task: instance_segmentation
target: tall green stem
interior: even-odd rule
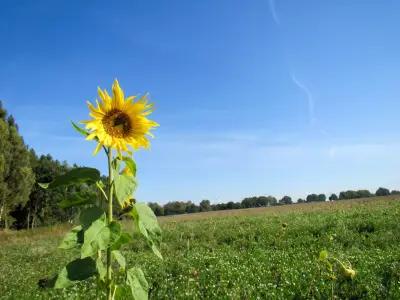
[[[113,188],[112,184],[113,180],[112,161],[112,150],[109,146],[107,153],[108,159],[108,193],[108,210],[107,221],[109,225],[112,221],[113,217]],[[112,274],[111,265],[112,263],[111,250],[109,247],[107,250],[107,288],[108,300],[112,300]]]

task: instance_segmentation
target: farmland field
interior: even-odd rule
[[[333,203],[300,204],[266,208],[211,212],[160,218],[163,231],[163,241],[161,249],[164,257],[163,262],[155,257],[140,238],[123,251],[130,265],[141,265],[151,286],[150,299],[328,299],[332,298],[343,299],[400,299],[400,197],[390,196],[364,199],[340,201]],[[45,290],[38,288],[37,281],[59,271],[61,265],[70,261],[76,254],[56,248],[68,226],[36,229],[31,232],[0,232],[0,299],[95,299],[94,282],[89,281],[65,290]],[[325,250],[333,257],[350,265],[357,272],[353,279],[346,277],[340,268],[334,267],[331,274],[319,257],[321,250]]]

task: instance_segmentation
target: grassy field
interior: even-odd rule
[[[400,197],[383,197],[328,203],[302,204],[288,206],[203,213],[160,218],[163,230],[162,250],[165,261],[158,260],[147,248],[141,240],[124,249],[129,265],[142,265],[151,286],[150,298],[155,299],[327,299],[335,298],[348,299],[400,299]],[[68,226],[38,229],[31,232],[0,232],[0,299],[95,299],[96,295],[92,288],[95,284],[90,281],[66,290],[42,290],[37,287],[37,281],[56,272],[71,259],[71,254],[56,248]],[[327,250],[329,254],[351,266],[357,273],[351,280],[334,264],[333,273],[328,272],[326,265],[319,258],[321,250]]]

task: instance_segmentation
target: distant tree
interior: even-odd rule
[[[267,196],[267,206],[273,206],[278,204],[278,202],[276,198],[272,196]]]
[[[243,199],[241,203],[241,206],[244,208],[248,208],[255,207],[255,197],[250,198],[250,197]]]
[[[239,202],[234,202],[233,207],[231,208],[236,209],[240,209],[241,207],[241,203]]]
[[[330,195],[329,199],[330,201],[334,201],[338,200],[338,196],[337,195],[333,193],[333,194]]]
[[[221,208],[229,210],[234,209],[240,209],[241,207],[241,203],[237,202],[230,201],[228,202],[222,206],[218,206],[214,208],[217,210],[219,208]]]
[[[18,206],[23,206],[28,201],[32,186],[35,180],[30,164],[30,158],[28,149],[18,131],[14,118],[10,116],[7,119],[7,113],[0,102],[0,133],[0,227],[2,223],[6,229],[11,225],[10,217],[10,212]]]
[[[200,203],[200,211],[202,212],[206,212],[211,210],[211,205],[209,200],[202,200]]]
[[[9,115],[7,119],[7,122],[10,127],[15,127],[17,130],[18,132],[19,129],[17,124],[13,116],[11,115]]]
[[[339,196],[339,200],[343,200],[359,198],[357,192],[352,190],[347,190],[349,191],[344,191],[340,192]]]
[[[218,203],[220,204],[216,204],[212,205],[213,209],[211,209],[217,211],[220,210],[224,210],[228,209],[227,204],[225,203]]]
[[[391,195],[400,195],[400,191],[396,190],[392,190],[391,193]]]
[[[156,216],[163,216],[164,214],[164,210],[163,206],[162,206],[157,203],[155,203],[149,202],[148,205],[153,211]]]
[[[348,199],[348,192],[346,191],[341,191],[339,194],[339,200],[343,200]]]
[[[292,203],[292,198],[288,196],[284,196],[283,198],[279,200],[279,203],[284,205],[288,204],[292,204],[293,202]]]
[[[340,192],[339,196],[339,200],[354,199],[361,198],[365,198],[373,196],[368,190],[356,190],[358,191],[350,190],[346,190],[348,191],[344,191]]]
[[[226,205],[227,209],[231,210],[229,209],[235,209],[235,203],[233,201],[229,201]]]
[[[186,212],[189,213],[196,213],[200,211],[200,207],[196,205],[190,201],[186,204]]]
[[[378,189],[375,194],[377,196],[385,196],[390,195],[390,191],[386,188],[381,187],[379,188]]]
[[[297,203],[304,203],[307,201],[305,200],[301,198],[300,197],[297,201]]]
[[[277,199],[271,196],[262,196],[258,197],[248,197],[242,200],[241,205],[242,209],[243,208],[262,207],[276,205],[277,203]]]
[[[370,191],[368,190],[358,190],[357,193],[357,198],[365,198],[374,196],[370,193]]]
[[[18,216],[17,228],[25,227],[29,229],[34,227],[51,225],[62,222],[72,221],[79,211],[79,208],[72,208],[64,209],[59,206],[60,201],[72,197],[78,193],[82,196],[88,196],[93,195],[93,198],[97,198],[96,189],[87,185],[75,186],[71,186],[66,189],[62,188],[48,190],[40,187],[36,182],[30,193],[28,203],[20,210],[15,212]],[[30,149],[30,163],[37,182],[50,182],[56,177],[63,174],[72,169],[66,162],[60,162],[57,160],[53,159],[51,155],[42,155],[38,157],[34,150]]]
[[[261,197],[255,197],[255,207],[264,207],[268,205],[268,198],[264,196],[259,196]]]
[[[0,119],[4,120],[3,121],[7,119],[7,112],[5,108],[4,109],[3,104],[1,100],[0,102]]]
[[[324,194],[319,194],[318,197],[318,201],[321,202],[325,202],[326,200],[326,195]]]
[[[319,201],[318,195],[316,194],[310,194],[306,197],[306,201],[309,202],[314,202]]]
[[[186,211],[187,202],[177,201],[172,201],[174,202],[169,202],[164,205],[164,214],[167,215],[183,214],[187,212]]]

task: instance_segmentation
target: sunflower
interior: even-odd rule
[[[98,87],[98,92],[101,102],[96,100],[97,108],[92,103],[88,102],[88,106],[90,111],[91,120],[82,121],[90,132],[86,139],[91,140],[96,139],[98,144],[94,152],[95,155],[103,147],[110,147],[115,149],[120,153],[123,151],[129,151],[129,146],[135,150],[142,148],[149,148],[150,144],[148,136],[154,137],[149,131],[153,128],[160,125],[146,117],[153,111],[153,105],[148,103],[147,95],[142,96],[135,102],[136,97],[132,96],[125,98],[124,93],[116,79],[112,87],[112,97],[110,97],[106,90],[102,90]]]

